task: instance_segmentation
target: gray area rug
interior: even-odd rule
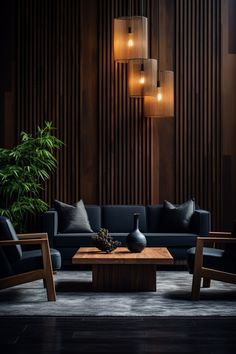
[[[190,300],[192,276],[185,271],[161,271],[157,272],[157,292],[117,293],[109,293],[95,292],[91,291],[91,272],[87,271],[60,271],[55,275],[57,295],[57,302],[48,302],[46,296],[46,291],[41,280],[0,291],[0,316],[10,315],[11,316],[73,316],[236,316],[236,285],[212,281],[211,289],[201,289],[201,301],[195,302]]]

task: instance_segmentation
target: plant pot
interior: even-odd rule
[[[140,232],[139,227],[139,218],[140,214],[136,213],[134,215],[134,228],[132,232],[127,236],[126,241],[127,248],[133,253],[138,253],[142,251],[146,246],[147,243],[145,235]]]

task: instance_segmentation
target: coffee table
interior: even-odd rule
[[[96,248],[88,247],[81,247],[72,258],[72,264],[87,264],[92,265],[92,284],[93,290],[100,291],[156,291],[156,265],[173,263],[173,258],[169,252],[165,247],[156,248],[148,247],[144,249],[141,253],[132,253],[125,248],[120,247],[108,254],[104,252],[100,251]]]

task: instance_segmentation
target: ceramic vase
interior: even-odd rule
[[[146,246],[147,243],[146,238],[144,234],[140,232],[139,227],[139,218],[140,214],[136,213],[134,215],[134,228],[132,232],[127,236],[126,243],[128,249],[133,253],[138,253],[142,251]]]

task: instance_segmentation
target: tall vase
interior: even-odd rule
[[[127,248],[133,253],[138,253],[142,251],[146,246],[147,243],[145,235],[140,232],[139,227],[139,218],[140,214],[136,213],[134,215],[134,228],[132,232],[127,236],[126,241]]]

